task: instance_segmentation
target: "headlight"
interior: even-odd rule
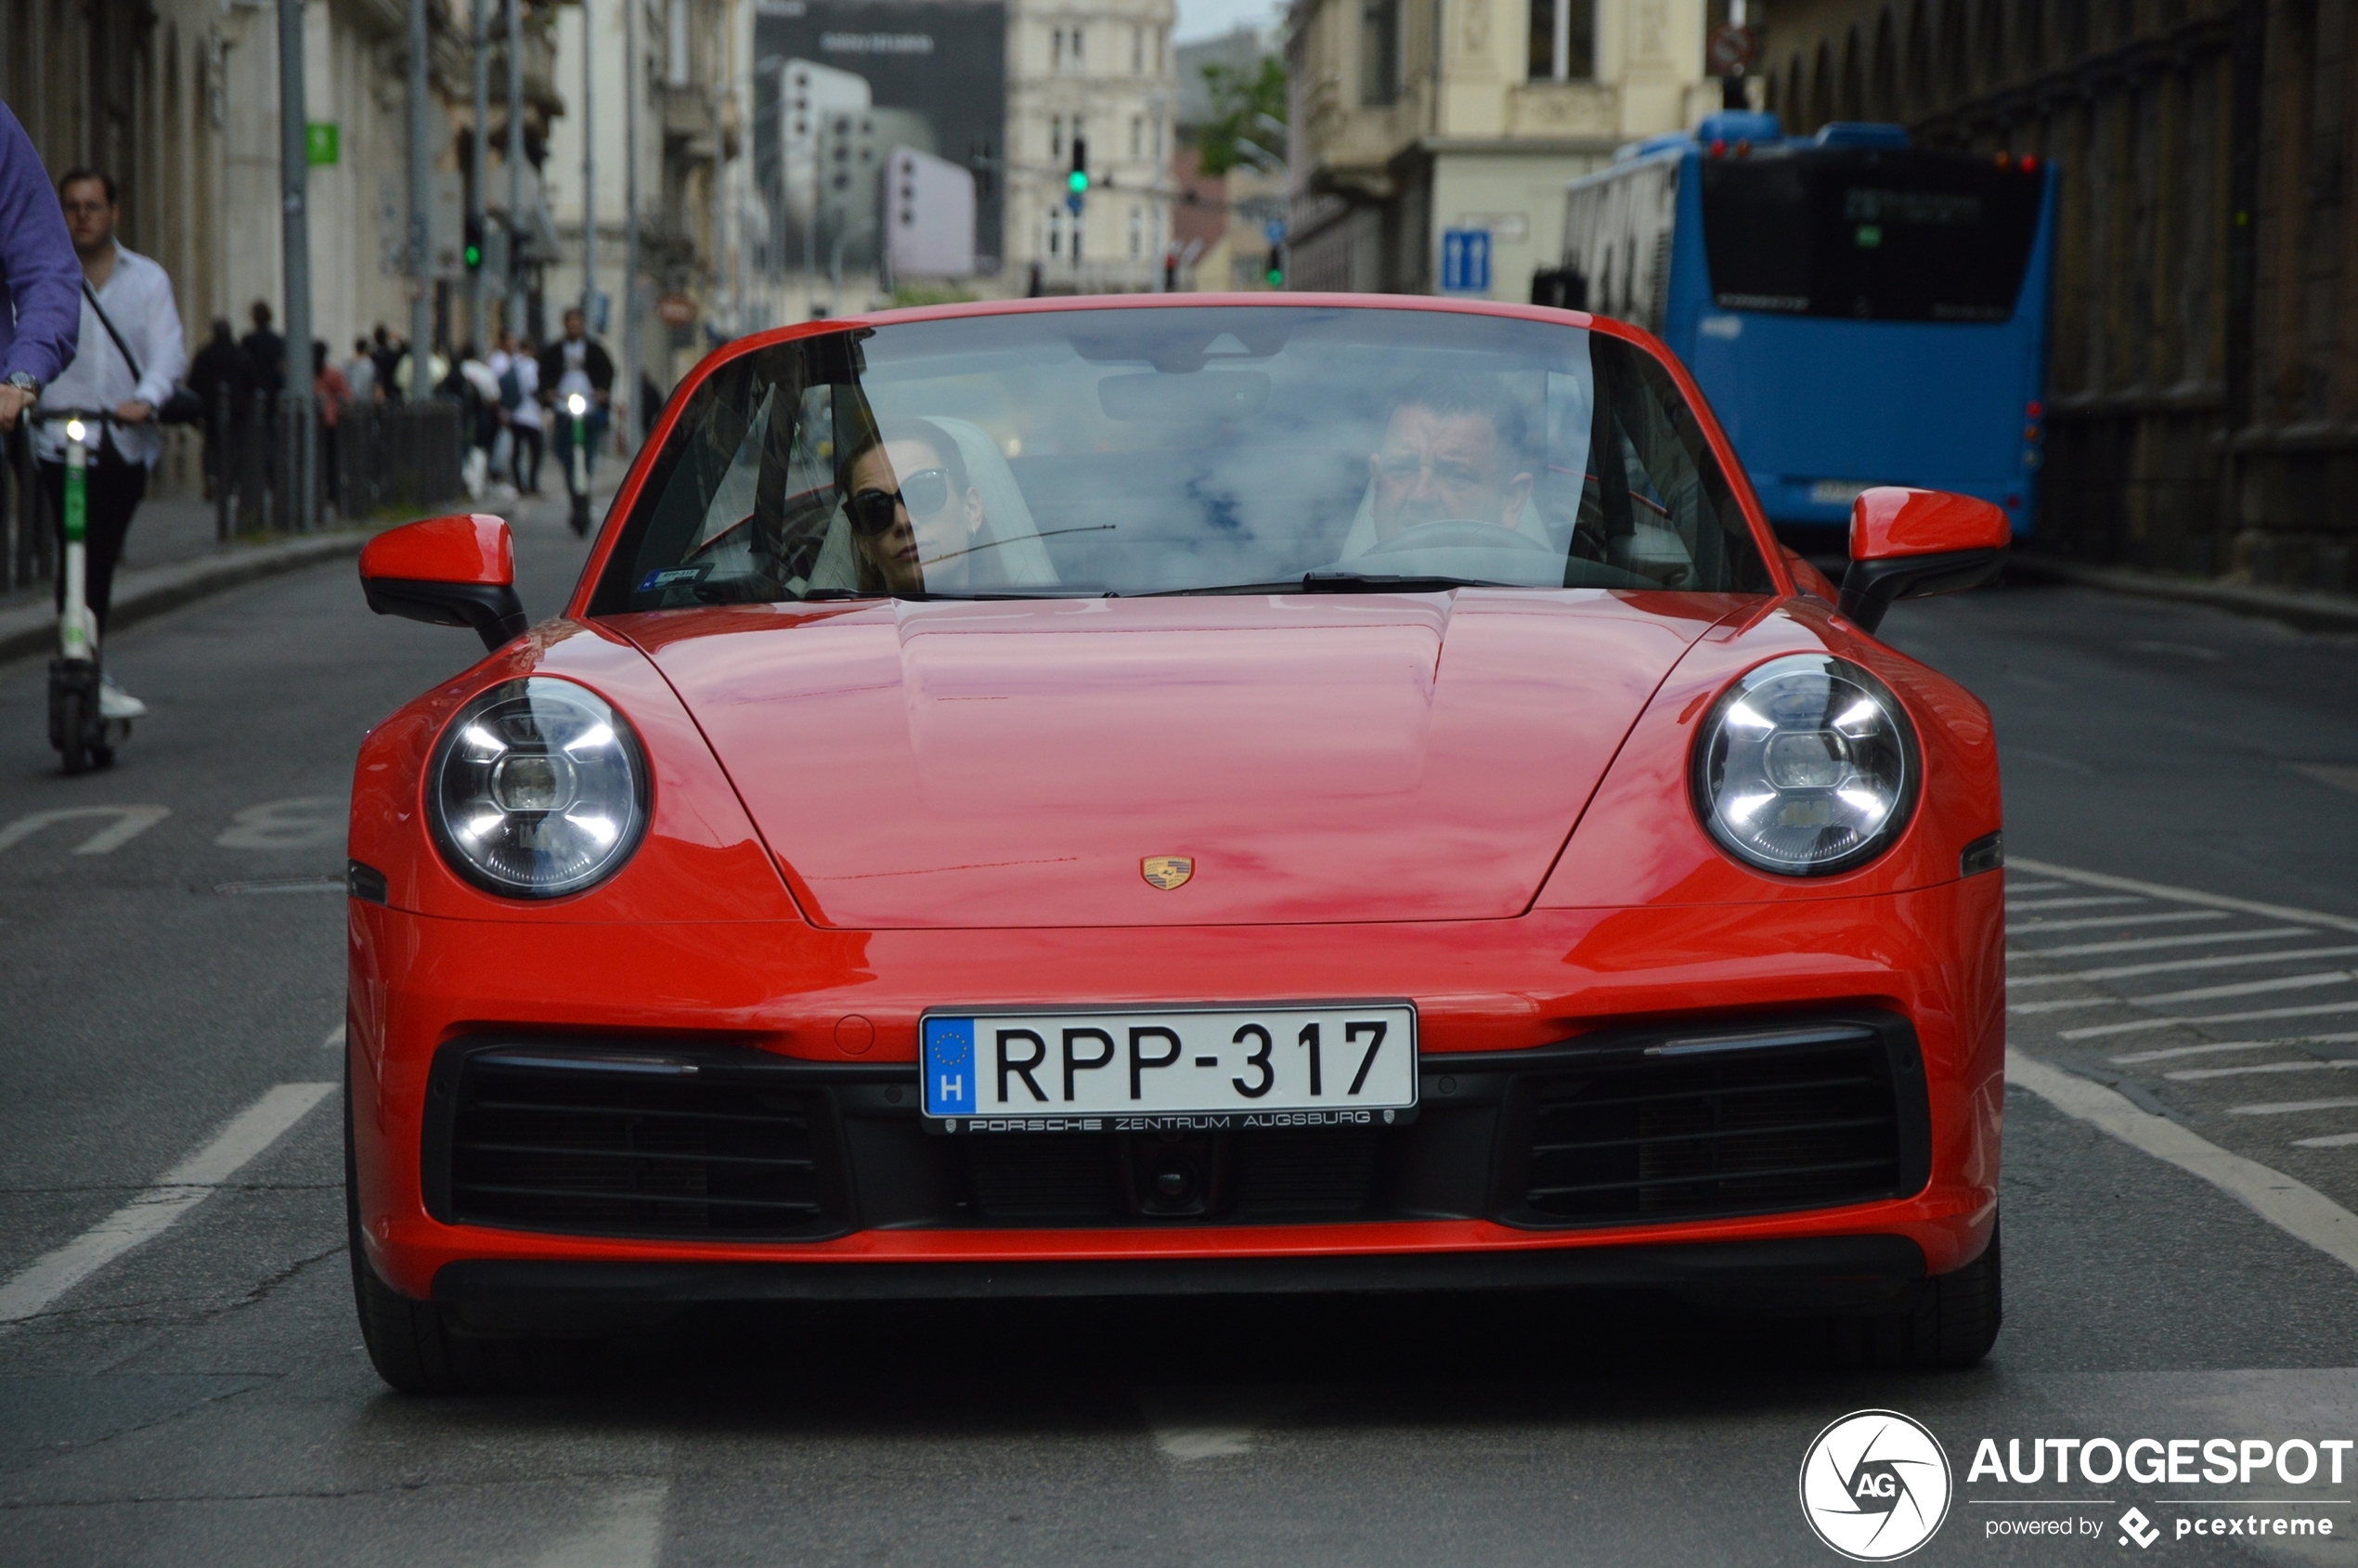
[[[586,412],[587,401],[582,395],[576,393],[568,396],[567,403],[568,412],[578,419]]]
[[[486,891],[512,898],[551,898],[579,891],[615,871],[636,849],[647,822],[648,781],[643,755],[628,724],[596,694],[569,681],[538,677],[501,683],[465,705],[439,741],[429,773],[429,817],[438,847],[452,868]]]
[[[1697,810],[1718,842],[1735,857],[1758,869],[1799,877],[1851,869],[1886,848],[1905,826],[1917,796],[1921,764],[1916,741],[1899,703],[1877,678],[1848,661],[1823,655],[1801,655],[1773,660],[1743,676],[1719,699],[1697,741],[1691,781]]]

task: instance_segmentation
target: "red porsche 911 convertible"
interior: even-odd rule
[[[374,609],[478,630],[492,653],[379,724],[359,752],[350,823],[349,1201],[358,1314],[377,1369],[407,1391],[529,1388],[564,1376],[583,1343],[703,1302],[1600,1287],[1650,1289],[1807,1320],[1877,1365],[1969,1365],[1998,1332],[2004,901],[1997,749],[1981,703],[1871,635],[1893,600],[1985,581],[2009,538],[1996,508],[1937,492],[1873,489],[1859,499],[1842,588],[1779,547],[1695,383],[1652,337],[1581,313],[1406,298],[1276,293],[992,303],[823,321],[732,343],[689,377],[627,478],[563,613],[527,628],[500,520],[444,517],[381,535],[359,568]]]

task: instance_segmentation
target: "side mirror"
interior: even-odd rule
[[[1841,585],[1838,609],[1866,631],[1874,632],[1893,601],[1970,590],[1990,580],[2003,564],[2012,529],[2005,512],[1994,504],[1963,495],[1893,486],[1870,487],[1854,501],[1849,535],[1850,564]]]
[[[392,529],[369,541],[360,555],[359,573],[370,610],[434,624],[473,627],[489,650],[496,650],[521,634],[529,624],[513,585],[512,546],[508,526],[500,518],[485,514],[463,514],[429,519]]]

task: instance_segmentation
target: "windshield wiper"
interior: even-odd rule
[[[1490,580],[1439,575],[1397,575],[1367,573],[1346,570],[1313,571],[1297,579],[1219,585],[1164,590],[1151,596],[1189,596],[1263,593],[1432,592],[1465,588],[1518,586]]]

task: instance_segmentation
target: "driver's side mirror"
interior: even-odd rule
[[[1840,587],[1839,610],[1866,632],[1874,632],[1893,601],[1970,590],[1990,580],[2003,565],[2012,528],[2005,512],[1994,504],[1959,494],[1891,486],[1866,489],[1853,503],[1849,539],[1850,564]]]
[[[462,514],[424,520],[387,531],[369,541],[361,553],[358,572],[371,610],[438,625],[473,627],[489,651],[498,649],[525,630],[528,621],[514,588],[511,534],[503,519],[486,514]]]

